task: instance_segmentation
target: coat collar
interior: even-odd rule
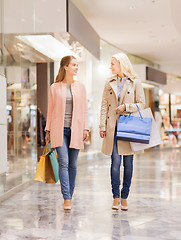
[[[109,78],[109,82],[116,80],[117,80],[117,76],[119,75],[115,74],[117,75],[114,75]],[[126,81],[127,80],[134,81],[134,79],[130,77],[127,77]]]
[[[75,80],[72,84],[71,82],[71,85],[80,84],[78,83],[80,82]],[[63,85],[67,85],[67,83],[62,81],[60,83]]]
[[[111,79],[113,80],[109,81],[109,83],[116,97],[117,100],[118,97],[117,84],[117,83],[116,79]]]
[[[110,78],[109,83],[111,87],[112,88],[114,93],[115,93],[116,99],[118,99],[117,82],[117,75],[114,75],[114,76]],[[132,82],[135,80],[128,77],[127,78],[125,82],[121,93],[120,100],[120,105],[122,104],[123,100],[124,97],[129,84],[132,80]]]

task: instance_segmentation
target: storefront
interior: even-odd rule
[[[92,63],[94,59],[99,59],[100,43],[99,37],[82,15],[71,2],[55,0],[51,1],[46,0],[42,1],[36,0],[32,2],[19,0],[11,1],[0,0],[0,72],[6,76],[7,82],[7,109],[8,151],[8,159],[30,158],[36,161],[37,151],[37,145],[41,146],[45,143],[37,138],[42,134],[37,126],[40,111],[45,120],[46,117],[49,86],[53,83],[59,68],[61,58],[66,55],[73,55],[77,58],[79,65],[78,79],[83,82],[86,87],[87,91],[88,104],[90,113],[91,106],[92,86]],[[91,37],[88,37],[88,33],[91,33]],[[12,12],[13,6],[16,11]],[[46,17],[51,15],[51,19]],[[45,5],[45,11],[43,11]]]
[[[180,94],[181,90],[180,78],[176,77],[172,75],[168,75],[167,84],[161,91],[160,89],[160,104],[159,106],[162,118],[162,135],[163,143],[162,147],[180,147],[181,145],[181,98]]]
[[[71,2],[54,0],[50,2],[47,0],[42,1],[36,0],[32,3],[27,0],[21,1],[0,0],[1,11],[0,26],[0,72],[6,75],[7,81],[7,112],[8,134],[8,157],[30,157],[36,160],[37,150],[37,145],[41,145],[44,141],[37,142],[37,135],[43,135],[37,132],[37,109],[46,117],[49,85],[53,83],[59,68],[59,62],[62,57],[66,55],[74,55],[78,59],[79,65],[78,79],[86,85],[89,113],[89,125],[91,132],[91,138],[89,142],[92,151],[100,151],[102,141],[99,136],[99,119],[101,99],[106,79],[110,76],[110,61],[112,55],[121,51],[120,49],[100,39],[93,29]],[[143,82],[146,99],[146,108],[150,106],[161,129],[161,119],[159,113],[169,113],[169,109],[168,102],[163,103],[161,91],[163,85],[159,85],[152,82],[144,81],[144,77],[140,72],[135,69]],[[180,100],[172,95],[171,98],[172,121],[178,124],[180,116],[179,107]],[[139,57],[127,54],[134,66],[147,66],[159,69],[159,66]],[[42,3],[46,6],[47,11],[49,5],[50,12],[42,11],[43,6]],[[12,3],[17,10],[12,14]],[[177,103],[178,107],[174,104],[174,100]],[[52,18],[47,18],[47,16],[52,16]],[[90,149],[88,145],[86,149]],[[168,91],[164,90],[165,94]]]
[[[148,67],[144,64],[135,64],[134,67],[139,75],[140,75],[145,92],[146,102],[146,106],[151,108],[161,135],[162,143],[160,146],[161,148],[180,147],[180,140],[181,134],[180,136],[181,131],[180,126],[180,119],[181,99],[180,94],[181,88],[180,79],[175,76],[167,74],[159,70],[158,65],[157,68]]]

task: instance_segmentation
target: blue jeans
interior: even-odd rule
[[[77,165],[77,160],[79,152],[79,149],[69,148],[71,136],[71,130],[72,129],[64,127],[63,145],[59,147],[56,147],[57,155],[58,153],[59,165],[59,175],[61,187],[61,191],[64,199],[72,199],[72,196],[74,191],[76,175]]]
[[[122,157],[121,155],[118,155],[117,145],[116,130],[115,132],[113,148],[113,151],[111,157],[112,162],[111,163],[111,182],[112,188],[113,198],[120,198],[120,169]],[[128,195],[129,195],[129,191],[131,183],[132,176],[133,170],[133,155],[123,155],[123,163],[124,169],[123,182],[123,186],[121,192],[121,198],[126,199],[127,199]]]

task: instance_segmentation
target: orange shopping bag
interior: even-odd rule
[[[54,174],[51,162],[49,155],[47,155],[45,159],[45,177],[46,183],[56,183]]]
[[[34,180],[38,181],[45,182],[45,159],[47,155],[49,152],[47,150],[47,143],[44,149],[43,154],[40,158],[40,160],[37,164],[37,168],[34,178]]]

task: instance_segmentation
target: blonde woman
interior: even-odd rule
[[[111,155],[111,181],[113,197],[113,202],[112,209],[118,210],[121,201],[121,210],[128,210],[127,200],[131,183],[132,178],[133,166],[133,157],[134,153],[130,146],[130,142],[122,141],[116,139],[116,133],[118,120],[120,115],[126,115],[137,111],[136,102],[140,109],[140,110],[144,108],[145,104],[145,100],[144,91],[141,83],[134,71],[129,59],[125,53],[119,53],[112,56],[110,69],[111,69],[113,76],[106,81],[103,93],[102,99],[100,119],[100,135],[103,139],[102,152],[107,155]],[[120,171],[121,161],[123,157],[123,164],[124,168],[123,181],[120,200]]]
[[[77,160],[79,152],[84,146],[83,141],[87,141],[89,136],[88,121],[87,106],[86,91],[84,85],[78,81],[74,81],[74,76],[77,75],[78,67],[77,61],[75,57],[71,56],[66,56],[61,59],[59,72],[56,78],[56,82],[51,85],[49,95],[48,105],[47,122],[45,130],[46,132],[46,141],[51,142],[51,147],[56,149],[58,155],[59,163],[59,174],[61,189],[63,195],[64,201],[64,210],[71,210],[71,200],[73,195],[75,184],[77,164]]]

